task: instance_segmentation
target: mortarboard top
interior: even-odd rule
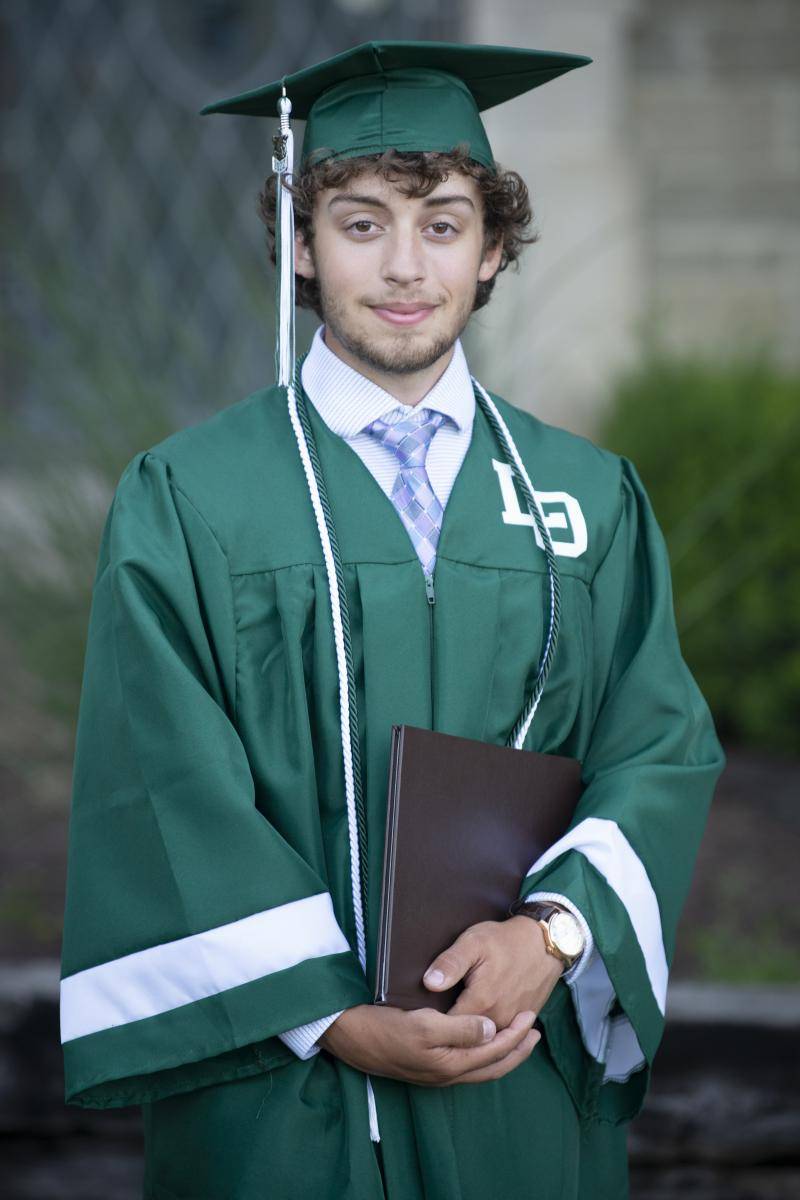
[[[389,148],[418,151],[448,151],[464,140],[470,144],[470,156],[492,171],[496,169],[488,138],[479,113],[541,85],[574,68],[591,63],[591,58],[581,55],[502,46],[412,41],[371,41],[261,87],[203,107],[201,114],[222,113],[276,118],[279,97],[285,92],[291,102],[292,116],[307,121],[301,157],[302,164],[316,151],[315,160],[381,153]]]

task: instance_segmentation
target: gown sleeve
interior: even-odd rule
[[[668,554],[648,497],[631,461],[621,458],[621,509],[613,537],[590,586],[593,611],[595,718],[583,769],[584,790],[567,832],[532,864],[520,887],[519,897],[542,891],[564,894],[582,912],[593,934],[594,951],[570,982],[559,980],[539,1014],[551,1052],[581,1114],[618,1124],[633,1118],[643,1106],[655,1054],[664,1030],[668,972],[674,957],[676,932],[717,779],[726,762],[707,706],[682,657],[674,617]]]
[[[372,999],[362,969],[336,918],[326,878],[285,840],[256,804],[255,783],[237,728],[233,599],[227,557],[209,525],[174,482],[169,465],[150,451],[137,455],[123,472],[105,522],[93,590],[75,749],[61,969],[60,1015],[66,1103],[98,1108],[140,1104],[206,1085],[251,1075],[293,1059],[279,1033]]]

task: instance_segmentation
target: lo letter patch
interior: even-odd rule
[[[562,491],[545,492],[535,491],[534,494],[542,510],[545,525],[550,533],[555,554],[562,557],[577,558],[586,551],[588,544],[587,525],[579,503],[574,496]],[[498,476],[503,503],[502,518],[505,524],[533,526],[537,544],[543,549],[542,541],[531,513],[522,510],[514,483],[512,467],[509,463],[492,459],[492,465]]]

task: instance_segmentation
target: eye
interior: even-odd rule
[[[353,222],[350,226],[346,226],[346,231],[356,230],[357,226],[370,226],[375,224],[374,222],[368,219],[363,218]],[[360,230],[357,232],[369,232],[365,230]]]
[[[430,228],[435,229],[438,227],[442,227],[446,230],[450,230],[454,233],[458,232],[454,226],[449,222],[441,220],[431,223]],[[445,236],[443,234],[439,236]]]

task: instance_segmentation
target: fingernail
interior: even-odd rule
[[[491,1040],[495,1034],[495,1024],[489,1019],[483,1019],[483,1040],[486,1041]]]
[[[440,985],[444,980],[444,974],[439,970],[431,970],[425,973],[425,980],[435,986]]]

